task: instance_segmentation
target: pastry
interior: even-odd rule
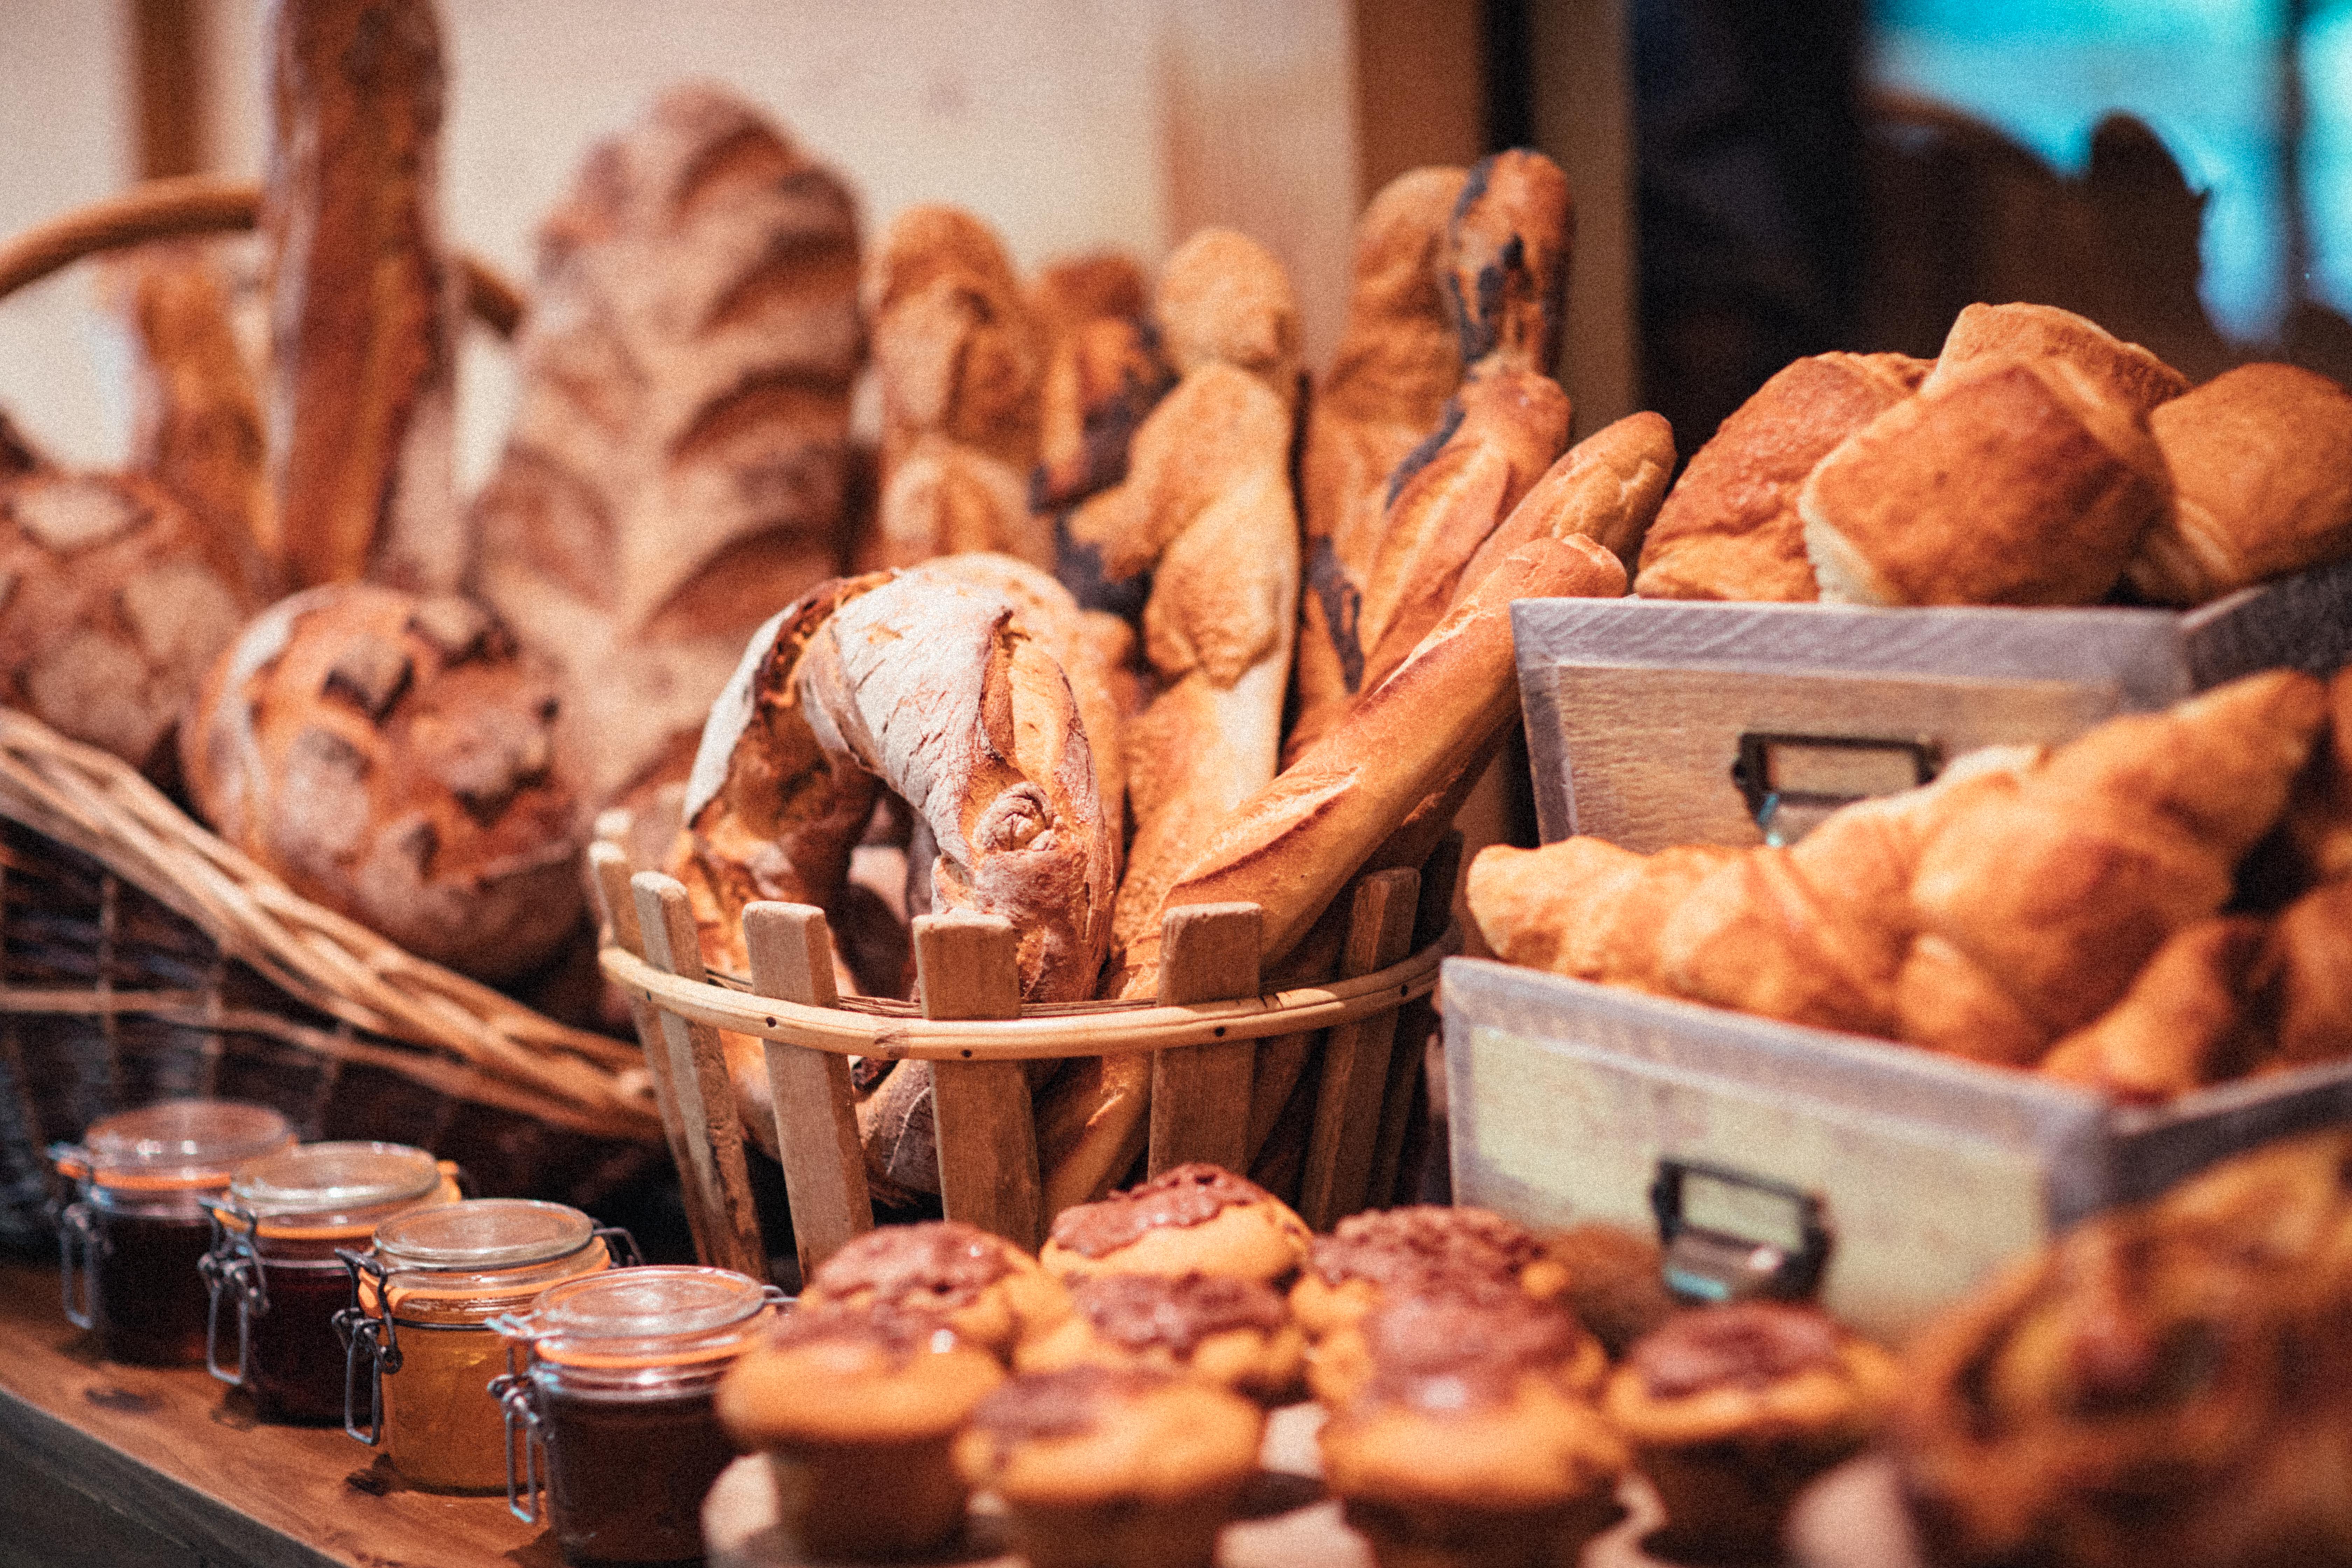
[[[847,565],[851,384],[865,356],[857,304],[858,227],[853,195],[745,100],[711,85],[670,89],[618,135],[599,144],[540,232],[533,305],[514,344],[520,401],[501,458],[472,506],[478,551],[475,586],[530,646],[564,670],[566,761],[598,804],[646,782],[682,777],[705,718],[758,625]]]
[[[2244,586],[2352,553],[2352,476],[2346,473],[2339,456],[2352,441],[2352,393],[2326,376],[2284,363],[2242,365],[2164,405],[2148,416],[2150,430],[2168,464],[2174,490],[2174,508],[2144,539],[2126,575],[2137,592],[2161,604],[2196,605]]]
[[[1307,1381],[1316,1397],[1335,1407],[1343,1407],[1378,1380],[1391,1362],[1410,1362],[1443,1337],[1539,1367],[1551,1384],[1584,1399],[1596,1396],[1607,1374],[1609,1358],[1600,1343],[1557,1299],[1533,1297],[1519,1280],[1465,1270],[1450,1279],[1438,1279],[1414,1290],[1392,1289],[1365,1311],[1331,1322],[1310,1351]]]
[[[271,501],[284,543],[286,577],[298,587],[371,577],[405,590],[436,591],[457,587],[471,555],[453,473],[456,284],[439,231],[439,161],[445,85],[438,29],[431,0],[322,0],[273,11],[270,146],[259,214],[270,317],[270,375],[266,394]]]
[[[1805,545],[1796,496],[1815,466],[1847,437],[1915,391],[1931,366],[1906,355],[1834,353],[1798,359],[1766,381],[1693,456],[1643,542],[1634,593],[1643,597],[1792,602],[1814,601],[1820,594]]]
[[[768,1456],[777,1488],[781,1524],[804,1559],[872,1561],[921,1555],[954,1542],[963,1528],[967,1489],[951,1458],[951,1446],[977,1406],[1006,1376],[997,1357],[943,1329],[933,1315],[829,1305],[795,1310],[730,1370],[716,1394],[719,1417],[739,1447]]]
[[[314,588],[282,601],[248,624],[211,668],[180,738],[182,769],[199,813],[220,835],[306,897],[351,917],[418,955],[490,981],[526,975],[572,934],[583,905],[579,863],[587,825],[572,784],[555,762],[551,733],[559,705],[551,671],[516,648],[504,626],[475,602],[447,595],[420,597],[368,584]]]
[[[1612,1361],[1623,1356],[1634,1342],[1683,1309],[1664,1284],[1661,1248],[1654,1237],[1607,1223],[1588,1222],[1546,1237],[1547,1252],[1570,1273],[1570,1289],[1565,1300],[1576,1316],[1600,1341]]]
[[[1304,1330],[1317,1339],[1359,1321],[1380,1305],[1405,1295],[1458,1292],[1490,1285],[1518,1289],[1535,1301],[1559,1300],[1570,1285],[1570,1272],[1549,1258],[1534,1234],[1489,1210],[1466,1206],[1419,1205],[1353,1215],[1339,1221],[1330,1235],[1316,1237],[1309,1263],[1290,1292],[1291,1306]]]
[[[1059,1213],[1039,1258],[1047,1271],[1070,1281],[1097,1273],[1209,1274],[1273,1285],[1286,1283],[1309,1256],[1310,1232],[1296,1213],[1258,1185],[1213,1165],[1195,1163],[1177,1166],[1139,1185]]]
[[[800,1300],[803,1309],[835,1306],[936,1318],[964,1342],[1009,1360],[1016,1344],[1059,1323],[1071,1310],[1067,1293],[1027,1252],[961,1221],[939,1221],[877,1228],[846,1244],[815,1270]]]
[[[1218,1533],[1256,1467],[1264,1418],[1259,1407],[1213,1383],[1139,1367],[1078,1366],[1057,1372],[1022,1374],[982,1401],[955,1451],[958,1467],[971,1486],[992,1489],[1006,1504],[1013,1546],[1033,1568],[1210,1568]]]
[[[1979,302],[1965,307],[1955,319],[1928,378],[1931,385],[1950,380],[1975,365],[1999,359],[2061,358],[2144,416],[2189,390],[2188,379],[2142,346],[2119,340],[2089,319],[2055,307],[2031,303],[1990,304]]]
[[[1141,1366],[1202,1378],[1262,1401],[1276,1401],[1295,1387],[1304,1364],[1305,1340],[1279,1293],[1255,1279],[1192,1271],[1185,1274],[1099,1273],[1076,1278],[1070,1289],[1071,1312],[1054,1328],[1023,1343],[1013,1363],[1023,1373],[1053,1371],[1076,1365]]]
[[[2084,1083],[2123,1101],[2157,1102],[2200,1086],[2242,1075],[2265,1049],[2252,1009],[2253,969],[2270,932],[2265,922],[2256,919],[2215,917],[2181,927],[2154,953],[2119,1000],[2097,1019],[2059,1040],[2039,1064],[2040,1070],[2056,1078]]]
[[[1660,1542],[1671,1554],[1709,1557],[1757,1552],[1778,1541],[1790,1503],[1808,1480],[1861,1450],[1894,1393],[1900,1374],[1893,1356],[1843,1331],[1818,1308],[1763,1301],[1745,1301],[1682,1313],[1637,1342],[1607,1385],[1601,1408],[1634,1447],[1637,1466],[1657,1489],[1667,1516]]]
[[[1334,1411],[1319,1435],[1326,1478],[1349,1525],[1366,1537],[1381,1568],[1530,1568],[1573,1561],[1584,1543],[1622,1517],[1614,1494],[1631,1458],[1626,1444],[1585,1397],[1591,1381],[1562,1381],[1562,1357],[1591,1342],[1565,1314],[1521,1300],[1499,1312],[1460,1300],[1409,1300],[1368,1318],[1362,1328],[1370,1343],[1370,1372]]]
[[[2293,1068],[2341,1058],[2352,1052],[2352,878],[2329,882],[2296,900],[2272,923],[2249,983],[2260,996],[2259,1005],[2275,1032],[2263,1065]]]

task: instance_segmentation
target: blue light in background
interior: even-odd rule
[[[2241,342],[2271,337],[2289,305],[2287,227],[2282,176],[2282,47],[2289,15],[2284,0],[1872,0],[1872,50],[1864,67],[1872,85],[1940,101],[1989,123],[2070,175],[2086,163],[2092,129],[2105,112],[2137,114],[2165,141],[2191,186],[2210,193],[2201,240],[2200,297],[2217,329]],[[2352,310],[2352,3],[2311,5],[2301,50],[2306,131],[2301,161],[2312,263],[2305,286],[2311,296],[2338,310]]]

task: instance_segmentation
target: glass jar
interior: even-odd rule
[[[425,1490],[497,1492],[507,1482],[503,1408],[487,1388],[503,1368],[505,1340],[488,1324],[494,1316],[525,1310],[545,1288],[638,1258],[626,1231],[599,1228],[585,1213],[558,1204],[486,1198],[414,1211],[378,1226],[371,1251],[342,1253],[352,1273],[355,1304],[336,1316],[347,1350],[345,1427],[351,1436],[382,1446],[403,1478]]]
[[[353,1304],[352,1273],[337,1248],[368,1241],[378,1225],[405,1211],[459,1201],[454,1169],[419,1149],[392,1143],[340,1142],[304,1144],[236,1168],[226,1196],[211,1205],[215,1233],[202,1268],[210,1285],[205,1361],[214,1376],[250,1391],[261,1419],[285,1424],[331,1425],[343,1421],[346,1354],[333,1321],[338,1311]],[[220,1363],[224,1312],[234,1312],[238,1358],[234,1371]]]
[[[98,1335],[100,1352],[110,1360],[152,1364],[192,1364],[205,1358],[207,1291],[199,1267],[213,1234],[207,1201],[221,1195],[237,1164],[291,1146],[294,1135],[282,1115],[266,1107],[238,1101],[188,1100],[164,1102],[105,1117],[90,1124],[79,1144],[57,1144],[48,1152],[60,1175],[75,1186],[75,1197],[60,1213],[61,1284],[68,1320]]]
[[[491,1385],[507,1409],[509,1508],[528,1523],[540,1519],[539,1492],[562,1559],[575,1565],[683,1563],[703,1556],[699,1510],[707,1492],[735,1453],[714,1412],[714,1392],[726,1369],[754,1342],[782,1292],[733,1272],[708,1267],[646,1267],[578,1279],[546,1289],[529,1312],[496,1320],[492,1325],[517,1342],[509,1356],[529,1361]]]

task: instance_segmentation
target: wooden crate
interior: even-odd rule
[[[2000,742],[2059,743],[2120,712],[2153,710],[2247,672],[2285,665],[2326,674],[2352,656],[2352,561],[2243,591],[2188,613],[2157,609],[1871,608],[1826,605],[1729,604],[1651,600],[1528,600],[1514,605],[1514,628],[1541,835],[1546,842],[1583,833],[1645,852],[1681,843],[1756,844],[1767,838],[1758,815],[1769,808],[1784,841],[1838,802],[1910,784],[1966,749]]]
[[[1728,1169],[1817,1199],[1832,1240],[1820,1293],[1830,1310],[1873,1335],[1895,1339],[2060,1229],[2103,1207],[2149,1197],[2213,1161],[2281,1136],[2352,1119],[2352,1062],[2209,1087],[2157,1107],[2121,1105],[2080,1086],[1862,1037],[1802,1027],[1483,961],[1454,959],[1444,964],[1443,1001],[1455,1196],[1544,1228],[1592,1220],[1644,1228],[1654,1221],[1650,1192],[1664,1160]]]

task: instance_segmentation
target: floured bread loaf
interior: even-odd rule
[[[1798,359],[1774,375],[1729,417],[1695,455],[1665,500],[1642,545],[1634,592],[1644,597],[1799,602],[1820,597],[1797,507],[1797,494],[1816,465],[1843,440],[1916,390],[1931,364],[1902,355],[1836,353]]]
[[[517,649],[506,629],[478,603],[450,595],[419,597],[376,585],[325,585],[285,599],[248,624],[210,671],[180,742],[184,776],[200,814],[226,839],[308,898],[351,917],[415,953],[489,981],[511,980],[539,965],[572,930],[583,908],[579,861],[586,824],[572,787],[555,763],[553,734],[559,702],[551,670]]]
[[[1807,548],[1824,600],[1869,605],[2084,605],[2105,597],[2171,498],[2166,466],[2142,414],[2060,358],[1990,360],[1927,384],[1848,437],[1817,465],[1797,497]]]
[[[222,549],[173,496],[143,477],[68,472],[47,464],[27,446],[18,445],[26,466],[15,473],[0,453],[0,700],[25,710],[68,737],[92,743],[146,771],[168,770],[174,729],[201,680],[252,608],[235,555]]]
[[[2006,359],[2058,358],[2068,362],[2105,392],[2145,416],[2189,389],[2189,380],[2144,347],[2117,339],[2095,322],[2063,309],[2032,303],[1972,304],[1960,310],[1939,353],[1927,384],[1936,387],[1974,365]]]
[[[1047,345],[999,238],[983,222],[956,207],[925,205],[908,209],[893,221],[867,266],[862,289],[882,403],[883,436],[877,521],[880,565],[902,566],[963,551],[998,551],[1048,569],[1054,564],[1050,521],[1033,517],[1028,507],[1028,478],[1037,452],[1037,397]]]
[[[2256,582],[2352,553],[2352,393],[2324,375],[2284,363],[2256,363],[2238,367],[2160,406],[2149,418],[2150,429],[2165,458],[2174,487],[2174,509],[2146,535],[2127,574],[2134,586],[2151,600],[2179,605],[2195,605]]]
[[[844,566],[850,383],[862,359],[855,203],[839,180],[807,159],[751,106],[716,88],[694,86],[666,92],[628,132],[592,151],[572,194],[542,227],[534,307],[516,344],[522,395],[501,461],[476,503],[478,589],[528,645],[557,661],[564,675],[566,756],[591,798],[603,801],[690,745],[753,627]]]
[[[369,577],[408,589],[446,589],[461,581],[469,552],[453,476],[454,312],[460,296],[444,250],[437,210],[444,82],[439,35],[431,0],[308,0],[274,8],[270,148],[260,210],[271,311],[271,373],[268,396],[271,487],[289,580],[298,586]]]

